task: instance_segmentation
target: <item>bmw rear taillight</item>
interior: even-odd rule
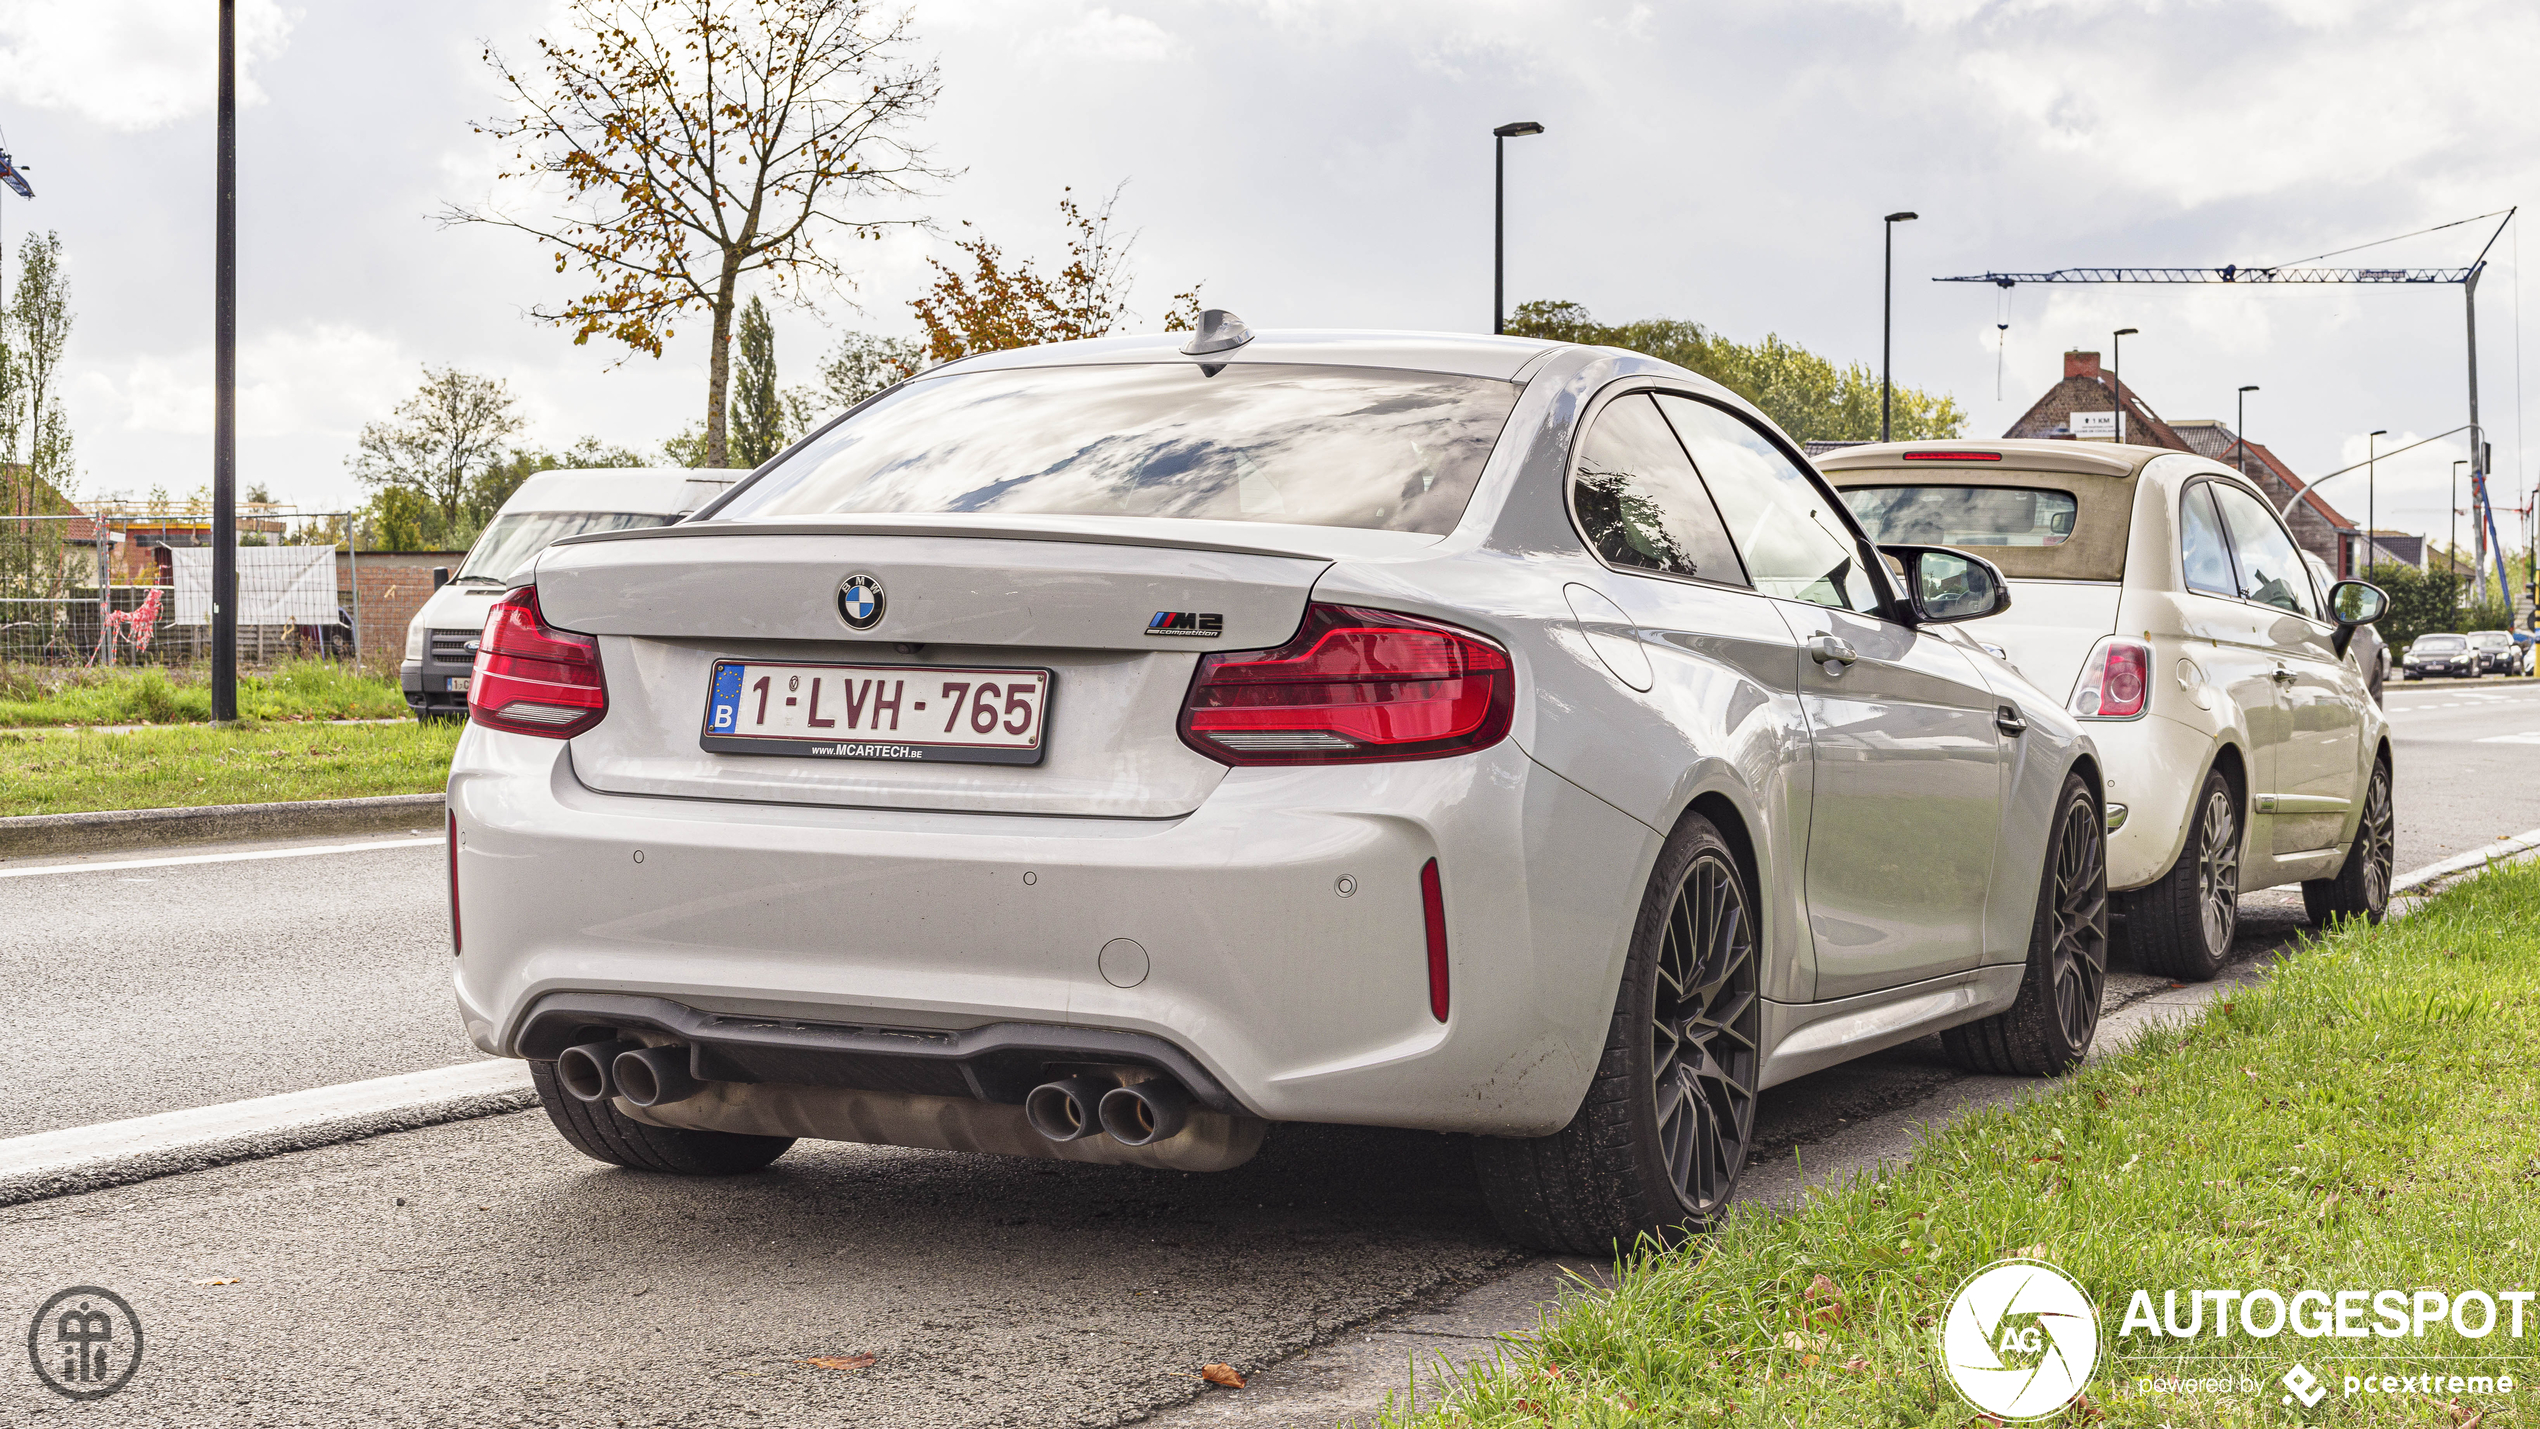
[[[1437,758],[1487,747],[1507,735],[1514,705],[1514,670],[1505,650],[1467,631],[1414,616],[1345,606],[1310,604],[1297,636],[1273,650],[1214,653],[1200,660],[1179,724],[1185,743],[1213,759],[1232,765],[1326,764]]]
[[[2087,719],[2131,719],[2141,716],[2147,708],[2151,651],[2145,642],[2127,637],[2104,637],[2093,649],[2083,667],[2069,707],[2076,716]]]
[[[549,627],[541,616],[535,585],[513,590],[490,610],[482,632],[468,697],[472,722],[495,729],[554,738],[571,737],[593,728],[607,713],[607,694],[595,637]]]

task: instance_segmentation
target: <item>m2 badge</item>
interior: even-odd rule
[[[1217,638],[1222,635],[1223,618],[1221,613],[1203,612],[1157,611],[1151,618],[1144,632],[1150,636]]]

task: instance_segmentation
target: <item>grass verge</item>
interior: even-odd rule
[[[0,671],[0,727],[206,723],[212,718],[206,671],[189,667],[71,668],[13,666]],[[410,713],[395,678],[364,674],[332,661],[287,661],[262,674],[242,674],[238,683],[238,706],[242,718],[267,721],[388,718]]]
[[[2476,1339],[2441,1321],[2416,1332],[2417,1294],[2540,1290],[2540,866],[2520,865],[2472,878],[2382,929],[2345,928],[2287,956],[2263,985],[2234,994],[2189,1028],[2159,1033],[2018,1107],[1975,1113],[1931,1135],[1912,1163],[1817,1193],[1791,1214],[1741,1208],[1711,1237],[1628,1260],[1613,1292],[1585,1297],[1525,1345],[1466,1375],[1444,1408],[1390,1414],[1389,1426],[1814,1424],[1876,1426],[1996,1424],[1964,1403],[1941,1374],[1936,1327],[1956,1287],[1992,1260],[2025,1255],[2061,1267],[2095,1300],[2102,1353],[2084,1399],[2048,1422],[2070,1425],[2419,1424],[2455,1429],[2540,1423],[2540,1300],[2523,1304],[2517,1340],[2500,1303],[2493,1331]],[[2211,1305],[2192,1340],[2121,1331],[2137,1288],[2158,1308],[2173,1289],[2184,1324],[2196,1289],[2404,1292],[2411,1333],[2385,1338],[2368,1295],[2361,1338],[2250,1335],[2239,1318],[2217,1339]],[[2328,1391],[2309,1408],[2290,1401],[2281,1378],[2299,1361]],[[2454,1375],[2512,1375],[2512,1393],[2455,1390]],[[2347,1394],[2347,1376],[2403,1376],[2399,1392]],[[2223,1392],[2183,1392],[2155,1380],[2228,1380]]]
[[[454,746],[463,724],[406,722],[380,725],[269,724],[247,727],[183,726],[118,732],[0,730],[0,816],[249,803],[432,792],[444,787]]]

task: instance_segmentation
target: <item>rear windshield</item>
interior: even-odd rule
[[[2048,547],[2063,544],[2073,533],[2078,500],[2068,493],[2024,488],[1949,485],[1860,487],[1843,491],[1844,500],[1875,543],[2015,547]]]
[[[1165,517],[1352,527],[1444,534],[1458,521],[1519,390],[1508,381],[1445,374],[1276,364],[1174,363],[1035,368],[948,375],[907,384],[832,429],[742,489],[716,519],[858,513],[1017,513]]]
[[[659,514],[616,512],[515,512],[497,516],[475,543],[455,579],[503,582],[550,545],[569,536],[669,524],[673,517]]]
[[[2464,637],[2456,635],[2426,635],[2418,638],[2410,648],[2417,650],[2432,651],[2458,651],[2466,648],[2468,642]]]
[[[2471,643],[2483,647],[2501,646],[2513,643],[2513,638],[2509,633],[2497,631],[2495,632],[2471,632],[2468,637]]]

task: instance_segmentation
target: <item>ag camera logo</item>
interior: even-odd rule
[[[2057,1269],[2041,1262],[2014,1259],[1997,1262],[1978,1271],[1959,1288],[1947,1307],[1939,1336],[1943,1369],[1963,1397],[1977,1410],[2006,1421],[2037,1420],[2062,1411],[2089,1383],[2100,1351],[2096,1311],[2079,1286]]]

